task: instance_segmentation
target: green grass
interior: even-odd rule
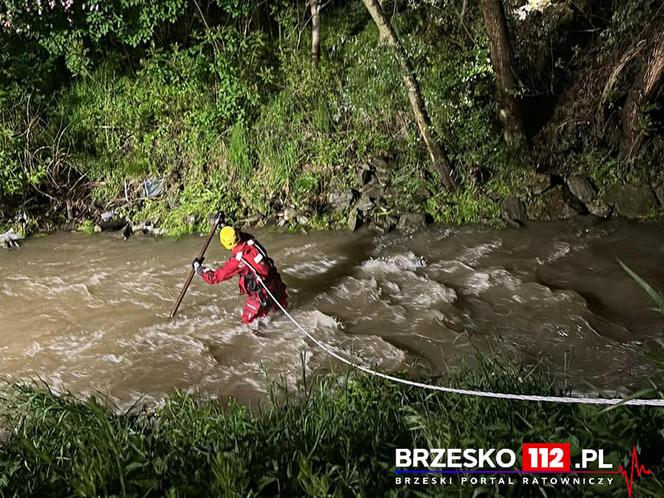
[[[342,228],[348,213],[334,213],[324,201],[329,191],[359,188],[354,170],[374,156],[390,156],[392,171],[384,208],[393,214],[430,211],[436,221],[455,223],[486,221],[497,217],[495,206],[469,182],[459,195],[428,207],[415,192],[425,185],[432,193],[441,190],[438,182],[427,177],[428,157],[417,132],[398,67],[391,52],[378,44],[376,29],[362,6],[330,9],[325,26],[326,53],[318,68],[311,65],[309,53],[292,38],[280,41],[278,49],[261,34],[221,30],[227,50],[215,51],[206,37],[194,37],[190,49],[177,44],[152,48],[130,70],[113,57],[102,58],[91,70],[63,87],[49,105],[35,111],[47,129],[62,127],[71,163],[91,182],[84,194],[91,211],[81,215],[93,220],[107,206],[124,205],[125,183],[138,186],[145,178],[166,177],[166,192],[160,200],[138,201],[139,189],[128,190],[134,201],[122,213],[134,221],[158,220],[165,233],[176,236],[200,229],[198,221],[220,208],[232,219],[258,215],[274,220],[277,212],[292,205],[308,220],[305,228]],[[493,82],[484,45],[463,49],[446,41],[436,44],[417,34],[417,27],[404,25],[409,50],[417,54],[424,91],[431,109],[434,129],[449,150],[460,177],[481,165],[508,169],[493,106]],[[0,107],[0,126],[12,140],[0,140],[0,157],[6,159],[0,169],[0,179],[17,173],[12,161],[22,152],[13,139],[25,133],[21,126],[24,108],[4,116]],[[21,201],[21,193],[29,193],[26,179],[21,176],[14,203]],[[285,34],[301,28],[285,24]]]
[[[153,221],[167,234],[175,236],[201,229],[201,220],[220,208],[231,218],[255,217],[272,222],[283,208],[294,206],[300,215],[287,228],[344,229],[349,212],[338,213],[324,201],[329,192],[359,189],[355,169],[376,157],[388,158],[390,169],[382,205],[366,216],[368,222],[376,221],[387,212],[394,216],[409,212],[427,213],[436,222],[456,224],[485,222],[500,226],[500,200],[512,193],[523,194],[525,171],[534,172],[538,158],[505,145],[495,103],[495,81],[481,15],[469,15],[466,23],[459,23],[455,9],[442,9],[438,2],[416,2],[418,8],[400,9],[390,17],[414,65],[431,120],[433,134],[448,154],[461,187],[453,194],[443,193],[438,179],[432,178],[428,156],[415,124],[397,62],[389,49],[378,42],[378,31],[361,3],[336,3],[325,10],[321,64],[312,66],[298,7],[289,2],[276,3],[272,9],[279,27],[242,29],[219,19],[216,27],[197,28],[188,21],[172,31],[181,35],[159,37],[137,58],[118,46],[88,52],[90,68],[74,77],[64,72],[56,93],[28,85],[0,89],[0,217],[10,221],[19,206],[27,205],[30,217],[38,220],[42,229],[64,223],[51,197],[61,198],[78,178],[44,152],[57,149],[67,165],[85,177],[72,195],[82,207],[80,217],[92,219],[112,207],[119,207],[132,222]],[[581,173],[591,178],[601,194],[614,184],[659,184],[664,178],[645,158],[631,164],[617,157],[606,144],[582,140],[583,147],[559,144],[561,163],[554,169],[562,174]],[[159,199],[142,200],[140,188],[128,188],[129,206],[125,198],[125,185],[139,186],[144,179],[164,177],[166,193]],[[536,53],[542,38],[539,32],[527,45]],[[54,72],[64,61],[53,58],[48,65]],[[31,76],[48,74],[29,64]],[[423,189],[436,194],[425,200],[420,193]],[[613,29],[627,26],[616,18]],[[661,208],[648,217],[662,218]],[[38,197],[39,190],[52,196]]]
[[[0,496],[136,496],[369,496],[417,496],[440,495],[439,487],[406,488],[393,485],[394,448],[401,447],[507,447],[518,452],[521,441],[570,441],[573,456],[582,448],[604,448],[609,461],[617,465],[635,444],[640,448],[640,462],[657,473],[663,470],[664,411],[651,408],[621,407],[611,409],[493,400],[442,394],[397,385],[361,374],[329,375],[312,385],[303,384],[297,392],[286,393],[274,385],[270,399],[257,411],[226,401],[197,400],[181,393],[169,397],[154,411],[133,410],[117,415],[96,398],[83,402],[69,395],[57,396],[42,388],[14,386],[7,388],[0,404],[1,427],[12,428],[0,449]],[[456,386],[521,393],[558,394],[562,392],[546,372],[480,359],[475,367],[463,369],[447,381]],[[564,488],[529,486],[476,488],[454,486],[444,488],[452,496],[565,496]],[[566,496],[625,496],[624,486],[618,479],[613,486],[568,488]],[[636,479],[635,496],[661,496],[664,489],[656,478]]]
[[[79,225],[78,230],[79,231],[86,234],[93,234],[94,232],[94,224],[95,223],[90,220],[86,219]]]

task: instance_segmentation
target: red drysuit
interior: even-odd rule
[[[231,251],[231,256],[224,265],[214,270],[206,268],[202,270],[201,277],[207,284],[218,284],[238,274],[240,275],[239,283],[240,293],[248,295],[241,320],[244,323],[250,323],[255,319],[266,315],[270,309],[277,306],[257,279],[256,274],[260,277],[273,295],[285,309],[288,305],[286,287],[279,274],[274,263],[265,250],[252,235],[240,232],[240,242]]]

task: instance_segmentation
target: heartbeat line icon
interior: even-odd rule
[[[621,464],[616,471],[611,472],[594,470],[586,471],[577,471],[578,474],[598,474],[621,475],[625,481],[626,486],[629,498],[632,497],[635,474],[636,472],[636,477],[640,477],[643,475],[652,475],[652,471],[648,469],[643,465],[639,464],[637,451],[635,446],[633,446],[629,467],[629,471]]]
[[[645,466],[639,464],[635,445],[632,450],[632,454],[630,464],[630,469],[629,474],[621,464],[616,471],[615,474],[620,474],[624,478],[628,493],[628,497],[631,498],[635,472],[636,470],[637,477],[641,477],[643,475],[652,475],[652,471],[645,468]]]

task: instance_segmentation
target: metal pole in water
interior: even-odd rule
[[[174,305],[169,317],[173,318],[177,312],[180,305],[193,279],[195,272],[193,268],[190,271],[188,276]],[[216,231],[219,224],[221,223],[222,215],[218,214],[212,224],[211,229],[198,255],[198,259],[203,258]]]

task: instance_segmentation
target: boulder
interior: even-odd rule
[[[525,224],[528,218],[525,205],[515,194],[511,194],[501,202],[501,206],[502,214],[505,220],[512,224],[521,225]]]
[[[548,221],[562,219],[568,219],[577,214],[576,210],[572,209],[564,200],[561,186],[555,186],[542,194],[534,198],[528,205],[528,214],[531,219]]]
[[[356,196],[351,189],[348,189],[340,192],[338,191],[330,192],[327,197],[328,203],[337,211],[345,211],[349,209],[354,201]]]
[[[101,221],[97,224],[101,229],[102,231],[111,230],[119,230],[123,228],[128,223],[126,219],[115,211],[114,210],[105,212],[100,215]]]
[[[386,233],[390,232],[395,229],[399,221],[397,218],[390,216],[381,216],[375,223],[375,227],[378,231],[382,233]]]
[[[260,215],[254,215],[252,216],[248,216],[244,218],[238,220],[237,223],[240,226],[247,228],[256,226],[262,220],[262,216]]]
[[[664,183],[654,186],[653,190],[657,199],[659,203],[659,205],[664,207]]]
[[[406,213],[401,216],[397,224],[397,228],[401,231],[407,232],[411,232],[416,231],[426,226],[427,223],[425,214],[415,213]]]
[[[587,205],[593,202],[597,196],[597,191],[588,178],[580,175],[571,175],[566,182],[571,194],[584,204]]]
[[[613,211],[611,207],[606,203],[599,199],[597,199],[587,205],[587,207],[590,213],[598,217],[607,219],[611,217]]]
[[[629,218],[636,219],[644,217],[648,215],[658,207],[657,200],[653,191],[649,185],[633,186],[635,185],[614,185],[606,190],[602,199],[620,215]]]
[[[375,199],[382,198],[385,192],[383,186],[378,181],[374,179],[370,183],[366,185],[362,192],[363,192],[363,196],[367,196],[371,199]]]
[[[353,208],[350,213],[347,220],[347,226],[349,230],[354,231],[358,229],[362,224],[362,214],[357,208]]]
[[[133,224],[131,228],[133,234],[145,233],[144,231],[145,223],[143,222],[137,224]]]
[[[354,207],[358,210],[365,214],[366,214],[372,210],[374,206],[374,202],[368,194],[364,193],[357,202]]]
[[[127,223],[127,224],[122,230],[122,235],[124,240],[126,240],[132,236],[134,232],[131,223]]]
[[[285,209],[284,210],[282,214],[283,218],[284,222],[288,222],[293,219],[297,216],[297,211],[293,208],[289,207]]]
[[[415,191],[414,195],[414,199],[418,202],[422,203],[424,202],[431,197],[431,192],[425,187],[420,187]]]

